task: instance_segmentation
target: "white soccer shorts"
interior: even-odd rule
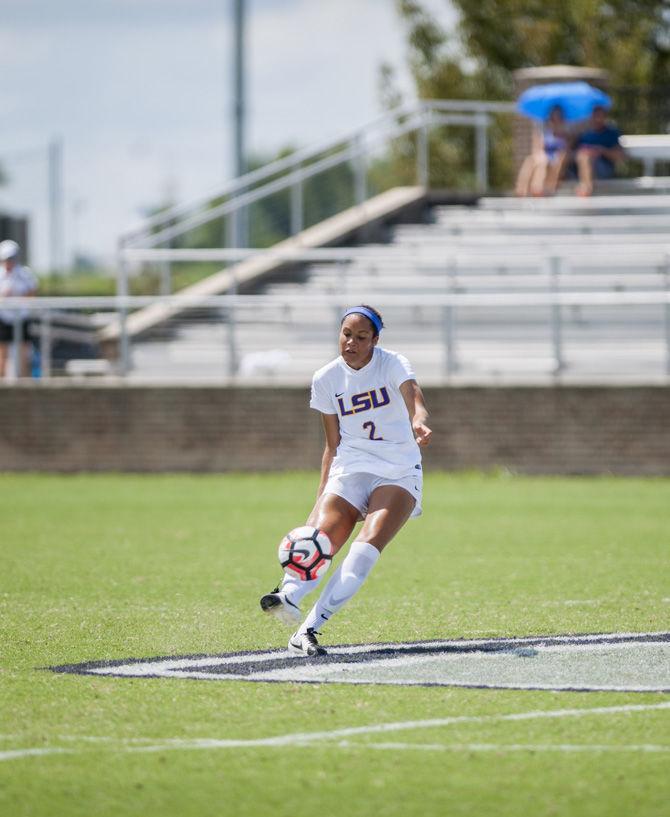
[[[404,489],[414,497],[417,501],[410,517],[419,517],[422,512],[422,497],[423,475],[421,470],[417,469],[399,479],[391,479],[368,473],[359,473],[330,475],[323,492],[325,494],[331,493],[341,497],[358,509],[363,520],[366,516],[370,496],[375,489],[384,485],[395,485]]]

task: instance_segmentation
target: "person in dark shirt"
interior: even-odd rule
[[[601,106],[595,106],[592,112],[589,128],[578,136],[575,147],[575,160],[578,179],[577,195],[588,196],[592,195],[594,179],[612,179],[616,173],[616,166],[624,157],[624,152],[620,142],[620,131],[614,126],[608,122],[606,110]]]

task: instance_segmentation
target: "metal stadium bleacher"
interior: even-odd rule
[[[204,381],[246,383],[308,382],[313,370],[336,354],[336,337],[343,308],[359,300],[381,308],[387,324],[382,343],[407,353],[423,382],[576,381],[668,382],[670,375],[670,194],[670,179],[653,176],[610,181],[588,200],[568,194],[534,200],[487,196],[489,130],[496,117],[513,115],[514,103],[461,100],[420,100],[401,106],[344,135],[280,158],[197,198],[153,215],[119,238],[116,298],[39,298],[32,301],[45,381],[58,374],[108,376],[135,381]],[[448,140],[451,127],[472,129],[472,192],[459,199],[431,188],[431,154],[436,138]],[[245,229],[255,205],[279,193],[284,197],[288,227],[285,239],[267,249],[247,249]],[[317,223],[306,209],[305,184],[339,166],[350,180],[350,201],[336,205],[334,214]],[[415,185],[371,192],[371,164],[400,146],[413,157]],[[650,171],[670,155],[670,136],[641,134],[625,145],[629,156]],[[220,264],[214,273],[177,292],[171,291],[174,264],[205,262]],[[129,297],[129,279],[148,263],[160,279],[161,296]],[[209,223],[226,246],[200,250],[192,232]],[[26,303],[3,303],[18,314]]]
[[[426,223],[393,226],[389,243],[311,252],[314,260],[301,267],[300,280],[267,285],[253,296],[241,297],[235,311],[234,344],[230,344],[231,325],[221,310],[201,312],[197,321],[184,314],[166,336],[134,342],[132,378],[173,377],[222,378],[230,371],[230,354],[236,355],[238,379],[307,382],[313,370],[334,355],[338,315],[345,305],[363,301],[380,305],[387,324],[383,344],[408,354],[423,382],[457,381],[538,380],[560,376],[575,381],[621,380],[650,382],[667,376],[670,335],[670,195],[629,195],[579,199],[569,196],[529,201],[512,198],[483,198],[474,206],[435,206]]]

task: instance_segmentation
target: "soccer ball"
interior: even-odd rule
[[[310,526],[303,526],[291,530],[280,542],[278,550],[278,557],[284,571],[304,581],[315,579],[326,571],[333,555],[333,546],[328,536],[320,530]]]

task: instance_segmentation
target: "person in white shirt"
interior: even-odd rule
[[[303,620],[298,606],[303,597],[318,585],[322,577],[305,582],[286,574],[280,586],[260,599],[261,609],[285,623],[303,622],[289,640],[288,649],[292,655],[317,656],[327,653],[315,638],[323,626],[358,590],[378,560],[382,551],[410,517],[421,515],[422,473],[420,448],[428,444],[432,433],[426,424],[428,415],[423,396],[409,361],[401,355],[377,346],[384,321],[378,311],[366,304],[347,309],[342,319],[339,340],[340,356],[316,372],[313,378],[310,406],[320,412],[325,435],[325,444],[316,503],[306,523],[326,533],[332,542],[335,553],[345,544],[358,521],[363,520],[363,524],[343,561],[335,571],[314,606]]]
[[[14,241],[9,239],[0,242],[0,308],[4,297],[21,297],[34,295],[37,289],[37,281],[29,268],[18,264],[20,246]],[[0,378],[5,378],[10,345],[14,341],[21,343],[20,370],[16,376],[27,376],[29,372],[30,347],[27,320],[28,313],[25,309],[18,312],[18,338],[15,337],[17,310],[0,309]]]

